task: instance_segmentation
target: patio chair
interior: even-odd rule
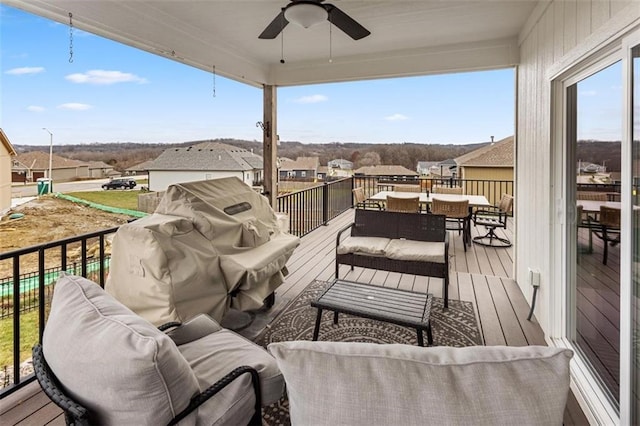
[[[422,192],[421,185],[401,184],[393,185],[394,191],[399,192],[414,192],[418,193]]]
[[[513,204],[513,196],[504,193],[498,205],[479,210],[473,213],[472,218],[475,226],[484,226],[488,232],[484,235],[474,237],[472,242],[483,245],[494,247],[511,247],[511,242],[506,238],[499,237],[494,231],[498,228],[507,229],[507,223],[508,215],[512,208]]]
[[[386,203],[386,210],[392,212],[415,213],[420,212],[420,208],[419,197],[399,197],[387,196]]]
[[[352,191],[354,198],[355,204],[354,204],[356,208],[372,208],[382,210],[382,205],[375,201],[368,200],[362,187],[355,187]]]
[[[433,193],[444,194],[451,194],[462,195],[463,193],[463,188],[461,187],[444,187],[440,186],[442,187],[433,187],[432,190]]]
[[[620,243],[620,210],[616,208],[601,206],[598,221],[589,220],[590,226],[590,232],[603,241],[603,259],[602,264],[607,265],[608,249],[609,245],[614,246]]]
[[[458,201],[447,201],[435,198],[433,198],[431,205],[431,213],[436,214],[445,215],[446,217],[447,230],[452,231],[458,231],[459,236],[462,231],[464,251],[466,252],[468,244],[470,240],[470,219],[469,202],[468,200]]]
[[[261,424],[261,406],[276,402],[284,391],[284,381],[273,357],[261,347],[222,327],[207,315],[196,316],[184,324],[170,323],[157,328],[121,304],[98,285],[84,278],[62,274],[56,284],[51,306],[41,345],[36,345],[33,350],[33,363],[36,376],[45,393],[64,411],[67,424],[86,425],[92,424],[111,425],[131,424],[144,425],[179,424]]]
[[[606,193],[601,192],[587,191],[577,191],[576,194],[576,199],[579,200],[603,201],[608,201],[608,197]]]

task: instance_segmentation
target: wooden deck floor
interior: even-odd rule
[[[474,244],[464,252],[461,237],[451,232],[450,237],[450,247],[452,274],[450,280],[450,298],[470,301],[474,304],[483,339],[486,345],[507,345],[512,346],[535,345],[545,345],[543,333],[536,321],[527,321],[529,306],[513,278],[513,248],[493,249]],[[284,284],[278,288],[275,305],[260,322],[266,324],[278,314],[285,306],[314,280],[331,280],[334,276],[334,251],[337,231],[352,221],[353,211],[349,210],[320,229],[302,238],[301,244],[287,264],[289,273]],[[65,423],[60,411],[40,390],[35,382],[0,401],[0,414],[3,425],[60,425]],[[440,279],[356,268],[352,273],[347,266],[340,270],[340,277],[381,285],[429,292],[441,297],[442,283]],[[582,425],[589,424],[571,393],[565,414],[565,425]],[[505,235],[512,240],[513,222]],[[481,229],[472,229],[473,236],[485,230]]]

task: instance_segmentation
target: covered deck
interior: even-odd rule
[[[491,248],[473,244],[465,253],[462,243],[462,236],[450,233],[450,259],[452,271],[449,298],[473,302],[478,324],[484,345],[506,345],[510,346],[545,345],[544,335],[536,320],[528,321],[529,306],[513,277],[513,248]],[[289,271],[286,281],[277,291],[276,303],[265,319],[267,323],[275,317],[314,280],[331,280],[334,275],[334,264],[336,233],[353,220],[353,210],[349,209],[329,223],[303,237],[300,245],[287,264]],[[61,410],[51,402],[37,383],[33,383],[0,400],[0,415],[5,425],[64,425],[64,417]],[[437,296],[442,295],[441,279],[357,268],[352,273],[347,266],[339,272],[342,278],[379,285],[421,291],[427,291]],[[582,425],[588,423],[572,392],[565,413],[564,425]],[[505,234],[513,242],[513,218]],[[472,237],[483,233],[485,229],[472,227]]]

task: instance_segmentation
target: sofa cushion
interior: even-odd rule
[[[71,397],[88,408],[92,415],[91,424],[166,424],[178,413],[187,407],[191,397],[199,392],[198,382],[189,365],[179,352],[174,342],[150,323],[137,315],[113,298],[98,285],[84,278],[67,275],[62,273],[56,284],[50,313],[43,335],[43,353],[52,370]],[[195,423],[195,416],[190,416],[184,424]]]
[[[419,261],[445,264],[445,244],[442,242],[433,242],[419,241],[400,239],[392,239],[389,243],[384,251],[384,256],[390,259],[413,261]]]
[[[292,424],[370,425],[374,424],[423,425],[501,425],[515,424],[538,425],[561,424],[569,388],[569,362],[572,354],[570,350],[538,346],[518,347],[488,347],[480,346],[459,348],[443,347],[422,348],[411,345],[293,341],[269,344],[268,349],[275,356],[286,382]]]
[[[360,254],[384,255],[385,248],[390,241],[390,238],[376,237],[348,237],[341,242],[337,249],[337,254],[351,254],[349,253]]]
[[[278,401],[284,392],[284,380],[275,360],[264,348],[227,329],[221,329],[220,331],[207,335],[198,340],[178,346],[179,351],[191,366],[200,384],[203,389],[219,380],[235,368],[242,365],[253,367],[259,373],[263,406]],[[239,393],[250,397],[250,403],[249,418],[253,413],[254,394],[248,374],[244,380],[237,380],[248,389]],[[216,395],[212,404],[220,410],[220,404],[215,402]]]

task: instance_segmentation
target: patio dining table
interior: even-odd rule
[[[421,193],[391,191],[380,191],[369,198],[370,200],[384,202],[388,196],[403,198],[401,197],[410,198],[418,196],[421,204],[429,205],[434,198],[447,201],[460,201],[469,200],[469,208],[476,207],[488,207],[492,206],[484,195],[469,195]]]

